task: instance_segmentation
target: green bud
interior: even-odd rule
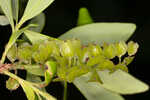
[[[114,44],[108,44],[110,45],[105,45],[103,51],[104,56],[109,59],[111,59],[115,57],[116,55],[116,49]]]
[[[125,57],[123,61],[123,64],[128,65],[133,61],[134,57]]]
[[[47,61],[45,64],[46,69],[45,74],[45,83],[48,84],[50,83],[52,79],[55,75],[57,70],[57,66],[56,62],[52,61]]]
[[[10,90],[16,90],[19,86],[19,85],[18,81],[14,80],[16,79],[10,78],[6,81],[6,88]]]
[[[129,57],[130,56],[134,55],[137,51],[139,47],[139,45],[138,44],[133,42],[134,41],[130,41],[128,44],[128,51],[127,49],[128,53]]]
[[[21,43],[23,44],[19,45],[18,49],[18,53],[17,56],[18,54],[18,59],[22,62],[27,63],[31,63],[32,53],[33,53],[32,48],[32,46],[28,43]]]
[[[102,54],[102,48],[98,45],[91,44],[88,46],[90,53],[91,51],[92,56],[98,56],[98,55]]]
[[[51,56],[52,50],[51,41],[44,41],[44,42],[40,44],[37,51],[32,54],[32,56],[35,62],[39,63],[43,63],[41,64],[45,63],[46,60]]]
[[[125,42],[123,41],[120,42],[115,44],[117,52],[117,56],[120,57],[124,55],[127,51],[127,46]]]
[[[73,57],[74,55],[74,51],[71,45],[72,45],[71,42],[71,40],[66,40],[68,41],[63,41],[60,47],[60,51],[62,55],[62,56],[67,57]]]
[[[12,45],[12,46],[9,50],[7,54],[7,58],[12,62],[14,62],[17,58],[17,44],[16,44]]]

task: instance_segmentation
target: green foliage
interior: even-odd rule
[[[0,18],[0,25],[6,25],[10,23],[12,30],[12,34],[6,47],[1,60],[1,66],[0,73],[10,76],[10,77],[6,83],[6,87],[10,90],[14,90],[21,86],[26,94],[28,100],[56,100],[54,97],[46,93],[45,87],[53,81],[58,81],[65,82],[65,88],[67,83],[66,82],[74,83],[88,100],[99,100],[100,97],[103,100],[111,100],[112,98],[115,100],[124,100],[119,94],[129,94],[138,93],[146,91],[149,87],[144,83],[136,79],[127,73],[128,71],[127,65],[133,61],[134,56],[138,49],[138,44],[132,41],[127,44],[125,43],[135,30],[136,27],[135,24],[127,23],[94,23],[87,9],[82,7],[79,11],[79,15],[77,25],[81,25],[79,27],[75,27],[58,38],[66,40],[61,40],[44,35],[40,34],[44,26],[45,22],[45,16],[43,10],[47,8],[54,0],[28,0],[27,5],[24,12],[22,17],[19,22],[19,4],[23,1],[15,0],[0,0],[0,6],[4,12],[5,16],[0,16],[1,20]],[[16,75],[7,70],[15,70],[22,69],[27,71],[27,75],[26,80],[21,79]],[[3,64],[6,56],[11,62],[11,64]],[[22,39],[18,39],[22,34],[26,36],[27,40]],[[29,25],[22,28],[20,27],[29,20]],[[116,58],[119,59],[117,63],[112,61]],[[39,77],[44,77],[45,79],[43,82]],[[16,23],[14,25],[14,19]]]
[[[11,0],[0,0],[0,5],[3,11],[7,17],[11,25],[13,31],[14,31],[14,27],[13,16],[12,11]]]
[[[80,76],[86,73],[96,70],[105,70],[107,69],[111,71],[109,72],[113,72],[119,69],[123,70],[124,71],[128,71],[127,67],[126,66],[129,62],[129,60],[127,64],[124,59],[121,65],[119,61],[116,65],[110,60],[112,59],[118,55],[120,55],[120,52],[115,52],[119,45],[115,45],[116,43],[112,44],[103,45],[102,47],[99,46],[94,44],[90,44],[86,46],[81,46],[81,45],[79,41],[74,39],[72,40],[63,41],[57,40],[46,40],[38,44],[34,44],[32,45],[28,43],[22,43],[17,47],[17,51],[14,51],[14,46],[10,49],[8,54],[13,56],[14,52],[17,52],[17,57],[20,63],[24,64],[24,63],[28,64],[32,64],[33,61],[37,64],[45,64],[48,68],[46,71],[45,75],[46,79],[49,78],[48,81],[52,78],[54,73],[56,73],[56,65],[54,61],[49,61],[49,59],[54,59],[58,65],[58,72],[57,70],[58,77],[57,79],[63,80],[65,81],[72,82],[75,78]],[[37,69],[31,72],[30,68],[31,70],[35,66],[25,67],[26,65],[23,67],[28,71],[33,74],[35,74],[34,71],[40,74],[40,73]],[[53,48],[57,48],[57,51],[53,52]],[[123,42],[121,42],[117,43],[120,44]],[[126,54],[127,50],[125,53],[122,54]],[[57,44],[53,43],[56,42]],[[11,60],[13,59],[8,58]],[[9,53],[13,52],[12,53],[12,54]]]
[[[136,28],[136,25],[131,23],[91,23],[93,24],[89,24],[76,27],[68,31],[64,34],[59,37],[61,39],[69,39],[76,38],[80,40],[83,44],[87,44],[92,42],[96,42],[97,44],[101,44],[105,42],[108,43],[114,43],[120,41],[127,41],[129,37],[133,34]]]
[[[122,97],[118,94],[114,92],[110,91],[109,91],[101,86],[98,82],[88,82],[88,79],[89,81],[91,75],[93,74],[89,73],[88,74],[82,75],[82,76],[75,79],[73,83],[75,84],[75,85],[81,92],[86,98],[88,100],[101,100],[99,99],[106,100],[113,100],[111,99],[116,100],[124,100],[123,97]]]
[[[39,14],[51,4],[54,0],[43,0],[45,1],[39,0],[34,1],[36,0],[29,0],[26,8],[22,18],[20,22],[19,23],[23,24],[23,23],[32,18],[38,15]]]
[[[12,8],[13,18],[15,19],[16,23],[18,23],[19,11],[19,0],[13,0],[11,1],[12,3]]]
[[[28,29],[36,32],[41,32],[43,29],[45,25],[45,14],[44,13],[40,13],[39,15],[33,18],[30,22],[30,24],[37,24],[39,26],[37,27],[32,27]]]

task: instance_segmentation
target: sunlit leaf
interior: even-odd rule
[[[54,0],[28,0],[28,2],[24,13],[22,18],[20,22],[21,24],[30,19],[38,15],[39,14],[49,6]]]
[[[31,42],[33,44],[46,40],[50,39],[52,38],[46,35],[40,34],[40,33],[28,30],[27,30],[24,32],[27,37]]]
[[[30,24],[37,24],[38,26],[37,27],[33,27],[29,28],[29,30],[37,32],[41,32],[43,29],[45,25],[45,14],[44,13],[40,13],[39,15],[34,18],[30,21]]]
[[[13,31],[14,29],[14,24],[12,12],[11,0],[0,0],[0,5],[4,13],[7,17],[11,25]]]
[[[16,21],[17,24],[18,20],[19,15],[18,17],[19,13],[19,0],[12,0],[12,9],[13,17]]]
[[[86,44],[91,42],[95,42],[99,44],[100,43],[102,44],[104,42],[108,43],[112,43],[120,41],[124,41],[128,40],[128,39],[134,32],[136,28],[136,25],[135,24],[127,23],[92,23],[94,24],[89,24],[77,27],[74,28],[65,33],[58,38],[63,39],[67,39],[76,38],[81,40],[82,42],[82,43]]]
[[[26,95],[28,99],[29,100],[34,100],[35,99],[35,95],[34,90],[30,87],[29,87],[27,83],[26,84],[23,80],[19,82],[23,89],[26,94]]]
[[[87,74],[82,76],[75,79],[73,83],[75,84],[75,85],[87,99],[88,100],[112,100],[113,97],[113,100],[124,100],[119,94],[111,92],[112,91],[108,91],[101,86],[100,83],[96,82],[88,82],[89,79],[91,75],[90,73]]]
[[[101,83],[102,87],[103,87],[107,89],[108,90],[113,91],[117,93],[124,94],[131,94],[140,93],[148,90],[149,88],[149,86],[143,82],[141,81],[140,81],[129,74],[123,71],[119,70],[115,71],[115,72],[110,74],[109,71],[105,70],[106,71],[101,71],[100,70],[99,75],[103,83],[102,85]]]
[[[19,85],[18,81],[14,80],[16,79],[10,78],[6,81],[6,88],[10,90],[16,90],[19,86]]]
[[[79,11],[78,21],[77,24],[78,26],[82,25],[89,24],[93,23],[93,21],[87,9],[85,8],[80,8]]]
[[[8,18],[6,16],[0,15],[0,25],[3,26],[10,24]]]
[[[128,55],[130,56],[134,55],[137,51],[139,47],[139,45],[138,44],[133,42],[134,41],[130,41],[128,44]]]

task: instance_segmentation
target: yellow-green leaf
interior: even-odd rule
[[[27,83],[22,80],[23,81],[19,80],[21,81],[19,82],[23,89],[26,94],[26,95],[28,99],[29,100],[34,100],[35,99],[35,95],[34,90],[30,87],[29,87]]]
[[[121,41],[127,41],[129,37],[133,34],[136,28],[136,25],[131,23],[92,23],[94,24],[81,25],[83,26],[76,27],[70,30],[59,37],[61,39],[67,39],[76,38],[80,40],[81,40],[82,43],[87,44],[93,42],[95,42],[99,44],[99,43],[102,44],[104,42],[109,43],[113,43]]]
[[[135,78],[129,74],[123,71],[119,70],[115,71],[115,72],[110,74],[109,71],[105,70],[106,71],[100,71],[99,74],[100,77],[103,83],[103,84],[100,85],[108,90],[113,91],[117,93],[124,94],[132,94],[144,92],[148,90],[149,88],[149,86],[143,82]]]
[[[38,15],[39,14],[49,6],[54,0],[28,0],[27,7],[26,5],[25,11],[22,18],[20,22],[21,24],[30,19]]]
[[[89,73],[87,74],[82,76],[75,79],[73,83],[75,84],[75,85],[87,99],[88,100],[112,100],[113,97],[113,100],[124,100],[123,97],[122,97],[118,94],[114,92],[109,91],[103,88],[100,84],[101,83],[95,82],[88,82],[89,79],[91,75],[91,73]]]
[[[7,17],[11,25],[13,31],[14,29],[14,24],[12,12],[11,0],[0,0],[0,6],[2,9],[4,13]]]

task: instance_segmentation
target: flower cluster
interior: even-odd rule
[[[108,44],[104,42],[102,46],[93,43],[86,45],[82,45],[80,41],[81,40],[74,39],[70,39],[72,40],[64,40],[66,41],[58,40],[46,40],[42,42],[33,44],[31,44],[27,42],[18,42],[14,45],[12,47],[9,51],[7,55],[8,59],[13,63],[26,64],[31,64],[43,65],[46,69],[49,67],[45,66],[48,61],[55,62],[56,62],[55,66],[51,67],[56,67],[55,70],[50,70],[49,74],[53,73],[57,73],[55,75],[56,77],[52,80],[55,81],[63,81],[72,82],[75,78],[80,76],[89,72],[93,73],[89,81],[98,81],[102,83],[100,79],[100,78],[97,77],[97,71],[108,70],[109,70],[111,74],[113,72],[119,69],[128,72],[128,68],[126,66],[131,63],[138,48],[138,44],[131,41],[127,44],[126,43],[122,41],[115,43]],[[115,58],[115,62],[114,64],[114,60]]]

